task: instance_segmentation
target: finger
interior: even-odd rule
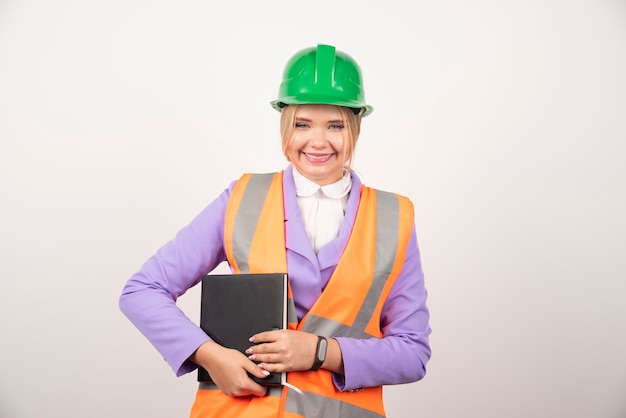
[[[271,331],[267,331],[255,334],[249,338],[249,341],[256,344],[273,342],[277,341],[280,334],[281,330],[275,330]]]
[[[266,354],[270,353],[277,352],[273,344],[274,343],[259,343],[259,344],[252,346],[245,350],[245,354],[249,356],[251,355]],[[250,359],[254,360],[253,358]]]
[[[266,354],[254,353],[248,356],[249,361],[250,360],[259,363],[263,362],[268,363],[272,363],[279,362],[280,360],[280,356],[276,354]]]
[[[266,395],[267,387],[258,384],[252,380],[251,381],[252,383],[249,389],[249,394],[252,395],[261,397]]]
[[[245,370],[254,376],[260,379],[263,379],[269,376],[270,372],[260,367],[255,363],[254,362],[250,362],[250,363],[246,365]]]
[[[251,395],[256,396],[265,396],[267,388],[264,386],[257,383],[248,377],[248,381],[237,390],[230,392],[223,392],[229,396],[238,397],[242,397]]]
[[[276,373],[280,373],[288,371],[286,366],[284,364],[278,363],[265,363],[263,362],[258,364],[258,368],[259,367],[270,372]]]

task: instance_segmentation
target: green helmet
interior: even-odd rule
[[[319,44],[315,47],[306,48],[298,52],[287,62],[283,74],[283,80],[279,88],[278,99],[271,102],[272,107],[279,111],[287,105],[306,104],[325,104],[341,106],[352,108],[363,117],[373,112],[373,107],[366,104],[360,67],[353,58],[343,52],[337,50],[332,46]]]

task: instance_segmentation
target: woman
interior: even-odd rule
[[[215,384],[201,384],[191,411],[191,417],[385,417],[381,386],[412,382],[422,378],[430,355],[427,298],[414,225],[413,205],[407,198],[363,186],[351,167],[362,118],[373,111],[365,102],[359,66],[350,56],[328,45],[320,45],[297,52],[286,64],[278,97],[271,105],[281,112],[281,134],[284,153],[290,163],[283,172],[259,175],[246,175],[232,184],[173,239],[156,252],[127,283],[120,298],[120,308],[160,352],[179,376],[204,366]],[[288,272],[297,321],[290,329],[264,332],[251,336],[247,356],[214,342],[176,307],[175,300],[223,261],[227,261],[235,273],[243,272],[237,267],[243,265],[251,272]],[[249,235],[263,244],[244,251],[232,250],[245,241],[233,230],[243,222],[236,215],[240,205],[259,218]],[[262,378],[271,372],[288,372],[289,387],[267,388],[254,382],[247,373]],[[262,197],[257,209],[243,202],[242,195],[251,190]]]

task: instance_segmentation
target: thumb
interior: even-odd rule
[[[254,362],[250,361],[250,363],[246,365],[245,370],[257,378],[263,379],[269,376],[270,372],[266,371],[255,364]],[[265,396],[267,387],[259,384],[252,380],[251,379],[252,386],[251,384],[250,390],[253,395],[260,396]]]

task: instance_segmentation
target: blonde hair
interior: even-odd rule
[[[345,168],[350,170],[353,162],[356,145],[360,133],[361,123],[361,119],[360,115],[356,115],[351,108],[340,106],[335,106],[341,113],[343,121],[345,125],[347,143],[344,147],[344,152]],[[283,153],[287,156],[287,149],[295,128],[295,120],[298,109],[300,105],[289,105],[281,109],[280,131],[282,142]]]

